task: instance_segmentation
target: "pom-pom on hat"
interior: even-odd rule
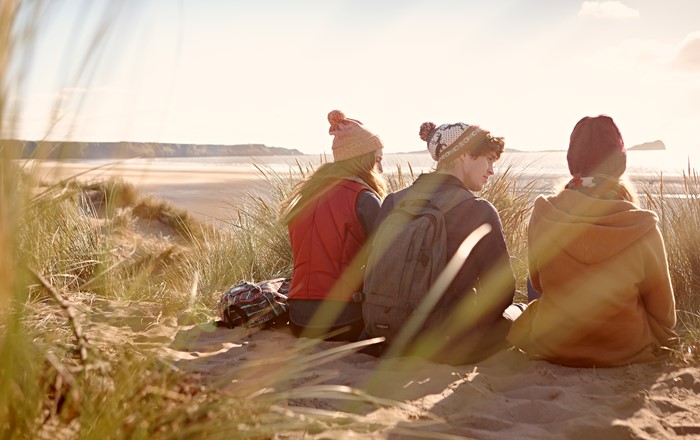
[[[464,123],[443,124],[438,126],[431,122],[425,122],[420,126],[419,135],[421,139],[427,142],[427,147],[433,159],[439,163],[443,163],[465,152],[469,153],[490,133],[476,125],[471,125]]]
[[[340,161],[354,158],[383,148],[383,145],[379,137],[368,129],[358,120],[347,118],[344,113],[338,110],[333,110],[328,115],[328,120],[330,124],[329,133],[334,136],[332,147],[334,161]]]
[[[574,176],[591,176],[595,174],[603,174],[618,178],[626,171],[626,151],[620,131],[612,118],[606,115],[600,115],[595,117],[584,117],[576,124],[571,134],[567,157],[570,173]]]

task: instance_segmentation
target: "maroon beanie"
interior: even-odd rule
[[[626,151],[620,131],[611,117],[604,115],[594,117],[585,117],[578,122],[571,133],[567,157],[570,173],[574,176],[590,176],[594,174],[604,174],[618,178],[626,171]]]

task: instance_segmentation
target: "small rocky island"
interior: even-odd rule
[[[658,150],[666,150],[665,144],[660,140],[655,140],[657,141],[648,142],[632,146],[627,148],[627,150],[641,150],[645,151]]]

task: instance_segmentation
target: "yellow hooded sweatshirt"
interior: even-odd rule
[[[523,314],[514,322],[508,337],[510,342],[532,356],[569,366],[614,366],[653,360],[661,353],[660,347],[669,345],[676,336],[673,330],[676,320],[674,296],[670,280],[664,243],[658,227],[658,218],[652,211],[644,210],[627,201],[597,199],[568,188],[556,196],[536,198],[528,230],[529,269],[533,286],[543,294],[540,299],[532,301]]]

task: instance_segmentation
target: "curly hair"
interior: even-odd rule
[[[489,133],[487,133],[483,140],[470,149],[464,152],[474,158],[494,153],[496,154],[496,160],[499,160],[505,148],[505,141],[503,137],[496,137]],[[465,153],[455,155],[450,159],[438,164],[437,168],[443,169],[453,167],[456,159]]]

